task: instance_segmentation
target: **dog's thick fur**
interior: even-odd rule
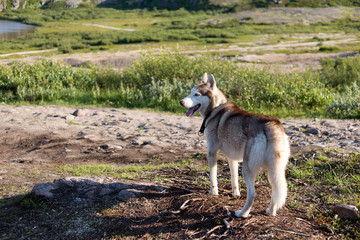
[[[277,210],[281,208],[285,203],[287,192],[287,185],[285,177],[285,170],[290,152],[288,140],[283,127],[278,118],[271,116],[250,113],[240,109],[234,102],[228,101],[225,96],[216,86],[215,78],[212,74],[208,77],[205,72],[200,83],[192,89],[190,95],[179,102],[182,106],[188,108],[186,115],[189,116],[199,112],[204,120],[202,129],[205,128],[208,151],[207,150],[208,163],[210,170],[210,179],[211,183],[210,194],[218,196],[217,169],[216,155],[220,149],[227,158],[230,166],[231,176],[232,194],[235,196],[240,196],[238,181],[238,162],[243,162],[242,172],[247,188],[247,198],[246,203],[242,210],[234,212],[237,217],[247,217],[253,204],[255,196],[255,180],[261,168],[268,171],[268,177],[272,190],[270,207],[266,211],[267,214],[275,216]]]

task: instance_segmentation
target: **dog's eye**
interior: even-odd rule
[[[198,97],[202,95],[200,93],[196,93],[195,92],[194,96]]]

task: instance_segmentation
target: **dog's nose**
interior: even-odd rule
[[[180,102],[181,107],[182,105],[183,107],[185,103],[182,99]]]

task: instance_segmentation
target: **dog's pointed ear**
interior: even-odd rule
[[[202,77],[201,80],[201,82],[206,83],[207,82],[208,76],[206,72],[205,72]]]
[[[212,91],[215,87],[216,89],[216,82],[214,76],[211,74],[208,78],[206,83],[207,87],[209,87]]]

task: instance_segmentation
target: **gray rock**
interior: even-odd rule
[[[114,191],[118,191],[129,188],[131,187],[127,184],[126,184],[119,182],[115,182],[117,183],[112,183],[108,184],[109,188],[116,190]]]
[[[85,115],[83,111],[78,109],[76,110],[71,114],[74,115],[76,117],[80,117]]]
[[[83,0],[66,0],[66,7],[69,8],[77,8],[80,4],[82,1]]]
[[[21,0],[13,0],[11,1],[12,5],[13,6],[10,8],[14,10],[19,8],[21,4]]]
[[[360,136],[360,130],[356,130],[355,133],[356,136]]]
[[[135,198],[136,196],[137,195],[133,192],[126,190],[121,190],[118,195],[117,198],[122,201],[126,201],[132,198]]]
[[[318,130],[314,128],[311,128],[307,130],[303,133],[305,133],[317,135],[319,134],[319,130]]]
[[[332,209],[334,213],[338,215],[341,219],[352,220],[359,220],[359,212],[356,206],[350,205],[337,205]]]
[[[51,191],[54,190],[57,188],[57,185],[53,183],[41,183],[43,184],[39,184],[35,185],[31,193],[34,197],[43,198],[52,198],[54,197],[54,193]]]
[[[7,8],[7,6],[6,1],[0,1],[0,11],[2,11],[2,10]],[[4,103],[2,102],[2,104],[6,104]]]
[[[350,127],[349,130],[350,132],[354,132],[357,131],[357,128],[353,127]]]
[[[104,187],[103,189],[102,187],[99,193],[99,196],[104,196],[109,195],[115,192],[115,190],[108,187]]]
[[[75,116],[73,115],[69,115],[65,116],[65,119],[69,121],[71,121],[75,119]]]
[[[119,182],[113,182],[112,178],[102,177],[67,177],[65,178],[57,179],[52,183],[43,183],[35,186],[32,191],[33,196],[41,199],[45,198],[49,200],[55,200],[59,203],[69,204],[74,203],[78,203],[80,202],[85,204],[104,203],[113,200],[117,200],[126,201],[132,198],[141,197],[148,190],[164,192],[165,188],[160,186],[155,186],[149,183],[127,184]],[[110,182],[111,183],[105,183],[103,182]]]

